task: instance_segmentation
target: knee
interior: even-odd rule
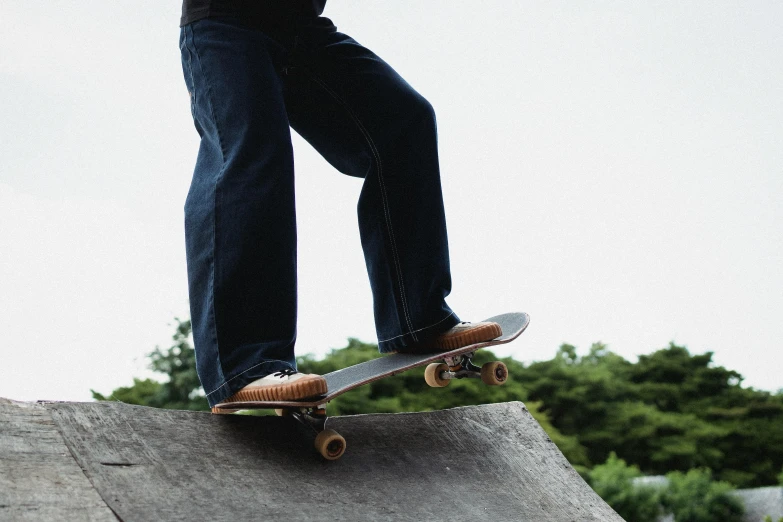
[[[195,222],[203,220],[205,215],[209,214],[211,209],[211,205],[214,201],[214,191],[210,184],[198,176],[194,176],[189,189],[185,200],[184,209],[185,218],[187,223]]]
[[[436,136],[436,126],[435,111],[429,101],[411,88],[405,95],[398,98],[393,110],[393,116],[385,120],[385,128],[377,133],[379,148],[391,154],[399,154],[401,150],[408,151],[417,149],[427,143]]]
[[[408,103],[407,113],[411,115],[410,125],[422,125],[435,127],[436,121],[435,110],[429,101],[417,92],[414,92]]]

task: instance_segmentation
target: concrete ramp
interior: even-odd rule
[[[110,511],[99,511],[89,489],[71,494],[71,504],[84,493],[85,510],[78,519],[71,508],[68,520],[98,520],[111,511],[123,522],[158,520],[291,520],[432,521],[436,520],[549,521],[616,521],[623,520],[586,485],[520,402],[459,408],[426,413],[362,415],[333,418],[327,424],[347,438],[347,451],[339,461],[326,462],[312,448],[312,443],[290,418],[213,415],[206,413],[164,410],[113,403],[49,403],[39,406],[0,402],[0,413],[10,419],[33,407],[49,431],[55,427],[74,461],[67,474],[79,468]],[[0,520],[7,513],[24,514],[23,503],[34,508],[35,494],[25,500],[16,487],[15,497],[7,499],[0,488]],[[4,475],[15,465],[6,461],[6,445],[13,443],[10,424],[0,428],[0,472]],[[50,447],[45,455],[28,455],[30,469],[46,466],[48,460],[55,460]],[[35,437],[29,423],[18,437]],[[56,492],[56,479],[43,485]],[[43,486],[27,481],[31,488]]]

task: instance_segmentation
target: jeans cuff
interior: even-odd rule
[[[418,330],[412,333],[405,333],[394,338],[383,341],[379,341],[378,345],[380,353],[411,352],[425,345],[439,335],[445,332],[460,323],[460,319],[453,312],[444,319],[429,326]]]

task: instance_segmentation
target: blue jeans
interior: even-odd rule
[[[439,173],[435,117],[431,105],[382,60],[348,36],[340,33],[328,18],[312,16],[268,25],[231,18],[202,19],[181,28],[180,45],[184,78],[191,97],[192,116],[201,141],[192,181],[185,203],[185,225],[190,304],[198,373],[210,405],[220,402],[254,380],[285,368],[295,368],[297,294],[294,168],[289,125],[340,172],[364,179],[358,205],[360,236],[372,290],[375,322],[380,352],[409,351],[460,322],[444,301],[451,288],[447,236]]]

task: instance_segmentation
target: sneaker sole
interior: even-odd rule
[[[325,379],[320,378],[303,378],[291,383],[286,383],[278,385],[273,385],[253,387],[247,387],[239,391],[224,401],[225,403],[251,401],[293,401],[305,399],[328,393]]]
[[[213,407],[211,407],[211,413],[214,414],[232,414],[237,412],[241,410],[235,409],[225,409]]]
[[[488,323],[445,338],[436,339],[435,343],[435,347],[440,350],[445,351],[461,348],[469,345],[492,340],[502,335],[502,328],[496,323]]]

